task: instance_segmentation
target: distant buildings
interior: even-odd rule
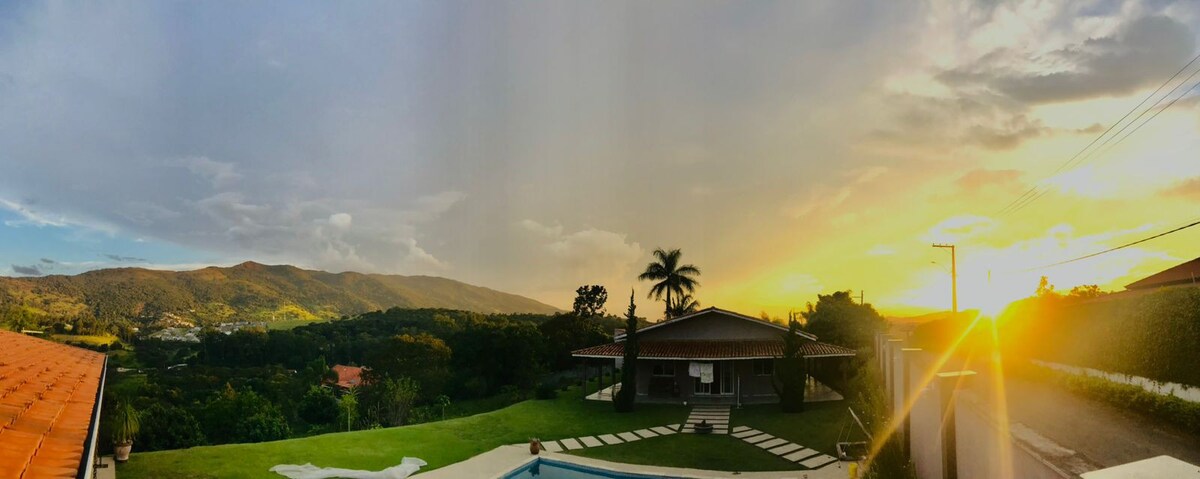
[[[1162,271],[1126,285],[1126,289],[1131,290],[1141,290],[1152,289],[1171,286],[1190,285],[1200,285],[1200,257]]]
[[[149,335],[148,338],[169,341],[189,342],[196,343],[200,342],[200,335],[204,328],[198,327],[185,328],[181,327],[168,327]],[[262,328],[266,328],[266,323],[262,322],[251,322],[239,321],[241,322],[220,323],[213,328],[218,332],[227,335],[243,329]]]
[[[357,387],[363,384],[362,375],[366,368],[354,366],[350,366],[338,364],[333,366],[331,369],[337,375],[337,379],[333,384],[341,389],[349,389],[353,387]]]

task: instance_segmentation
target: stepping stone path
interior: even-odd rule
[[[576,438],[543,441],[542,444],[547,452],[558,452],[621,444],[661,436],[676,434],[685,425],[679,424],[672,424],[633,431],[613,434],[605,434],[594,436],[584,436]]]
[[[781,458],[790,462],[796,463],[808,469],[817,469],[838,461],[833,457],[819,452],[745,426],[733,427],[731,435],[748,443],[756,445]]]
[[[713,425],[713,434],[729,434],[729,421],[730,411],[728,406],[714,405],[698,405],[693,407],[692,411],[680,432],[689,433],[695,433],[694,427],[702,421],[707,421],[707,423]]]

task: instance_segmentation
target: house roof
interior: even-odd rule
[[[364,368],[360,367],[343,365],[339,365],[332,366],[331,370],[335,372],[338,378],[335,384],[339,387],[344,388],[356,387],[362,384],[362,373]]]
[[[760,359],[783,357],[783,340],[671,340],[639,341],[639,359],[709,360]],[[815,341],[803,341],[800,346],[805,356],[814,358],[855,356],[856,352],[852,349]],[[624,342],[615,342],[572,351],[574,357],[597,358],[615,358],[622,357],[624,353]]]
[[[96,419],[95,409],[101,386],[106,356],[102,354],[8,331],[0,331],[0,478],[77,478],[81,473],[83,462],[89,455],[95,438],[90,435]]]
[[[710,307],[695,312],[658,322],[644,328],[639,328],[638,333],[655,329],[681,322],[710,313],[718,313],[728,317],[749,321],[764,326],[768,326],[786,332],[788,328],[772,322],[730,311],[714,307]],[[818,340],[816,336],[806,332],[800,331],[799,335],[812,340]],[[624,338],[623,334],[614,338],[619,341]]]
[[[1175,266],[1126,285],[1126,289],[1132,290],[1153,288],[1184,284],[1200,284],[1200,258],[1198,258]]]

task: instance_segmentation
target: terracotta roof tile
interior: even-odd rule
[[[639,358],[656,359],[704,359],[711,360],[732,359],[775,358],[783,356],[783,340],[660,340],[639,342]],[[804,341],[801,346],[805,356],[852,356],[857,353],[852,349],[815,341]],[[624,342],[615,342],[572,351],[574,357],[621,357],[624,353]]]
[[[362,385],[362,374],[364,368],[360,367],[343,365],[338,365],[331,367],[331,370],[337,374],[336,386],[343,388],[356,387]]]
[[[6,331],[0,331],[0,478],[74,478],[78,475],[80,463],[86,447],[105,358],[103,354]]]

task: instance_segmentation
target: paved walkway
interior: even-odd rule
[[[729,406],[713,405],[696,405],[692,410],[685,423],[668,425],[617,433],[552,440],[544,440],[542,444],[546,451],[553,453],[620,444],[679,433],[695,433],[694,427],[702,421],[706,421],[714,426],[713,434],[730,434],[730,410]],[[740,439],[809,470],[821,469],[830,466],[836,468],[837,461],[834,457],[746,426],[739,426],[732,429],[732,437]]]
[[[717,405],[699,405],[694,406],[681,432],[688,433],[695,433],[694,427],[702,421],[707,421],[707,423],[713,425],[713,434],[729,434],[729,424],[730,410],[729,406]]]
[[[786,460],[800,465],[809,469],[818,469],[837,462],[836,458],[771,435],[745,426],[738,426],[733,429],[732,436],[759,447]]]
[[[633,431],[593,436],[586,436],[556,440],[542,441],[543,447],[550,452],[557,452],[574,450],[633,442],[644,439],[674,434],[678,432],[681,427],[680,423],[671,425],[654,427]]]
[[[589,394],[585,399],[589,400],[611,402],[621,387],[620,382],[611,386],[602,389],[596,392]]]

